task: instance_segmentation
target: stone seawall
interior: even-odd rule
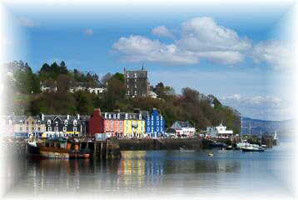
[[[203,148],[203,144],[202,139],[194,138],[190,139],[186,138],[188,139],[120,139],[117,141],[121,150],[176,150],[181,148],[186,149],[191,149],[195,150]]]

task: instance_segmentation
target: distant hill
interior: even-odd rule
[[[274,134],[275,130],[277,132],[279,136],[289,136],[289,135],[293,130],[293,126],[294,120],[274,121],[269,121],[265,120],[255,119],[244,117],[242,119],[241,133],[244,134],[260,135],[260,136],[264,134]]]

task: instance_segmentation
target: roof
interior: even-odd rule
[[[177,121],[170,127],[173,129],[178,130],[184,128],[195,128],[187,121]]]
[[[103,112],[102,115],[104,119],[116,119],[125,120],[127,115],[127,119],[139,119],[141,114],[141,116],[143,120],[145,116],[141,113],[134,113],[118,112]],[[111,118],[109,118],[109,115],[111,115]],[[118,118],[118,114],[120,115]]]
[[[137,78],[147,78],[147,71],[145,70],[136,70],[132,71],[125,71],[125,78],[135,78],[135,73],[137,76]],[[128,75],[129,77],[126,76]]]

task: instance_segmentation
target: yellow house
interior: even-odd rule
[[[124,125],[124,136],[125,136],[129,138],[134,137],[140,138],[144,137],[145,129],[145,121],[140,113],[125,113],[125,117],[123,125]]]
[[[29,117],[23,116],[16,116],[14,120],[14,132],[17,133],[21,133],[32,134],[36,132],[44,132],[46,128],[45,129],[45,125],[41,123],[41,121],[38,117],[28,116]]]

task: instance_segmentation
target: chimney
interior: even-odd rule
[[[44,121],[44,114],[41,114],[41,120]]]
[[[79,121],[80,117],[80,114],[77,114],[77,118]]]
[[[70,116],[68,114],[67,116],[67,120],[69,120]]]

